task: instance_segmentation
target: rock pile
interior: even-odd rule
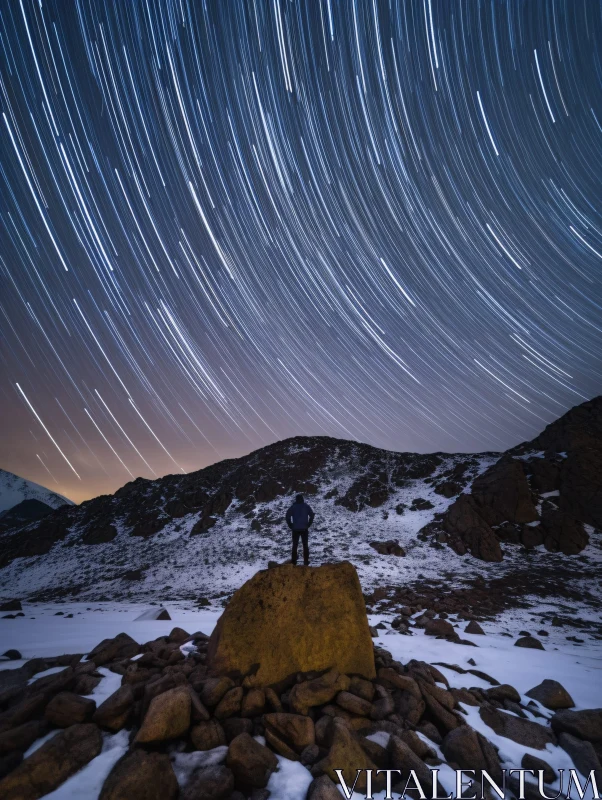
[[[130,748],[106,777],[100,800],[245,800],[267,800],[267,785],[282,758],[300,762],[312,773],[307,800],[338,800],[335,769],[342,769],[347,783],[352,784],[358,769],[401,769],[404,780],[410,769],[430,786],[430,769],[444,761],[454,768],[485,770],[495,779],[502,769],[495,745],[466,723],[466,708],[472,706],[491,730],[525,747],[524,768],[544,769],[548,782],[556,773],[545,760],[548,744],[560,744],[582,772],[600,768],[602,748],[602,710],[575,711],[569,694],[556,682],[544,681],[524,698],[513,688],[474,671],[492,684],[487,690],[471,687],[471,673],[454,665],[432,665],[415,659],[403,665],[369,639],[370,668],[341,670],[336,652],[316,670],[296,670],[284,675],[286,660],[268,651],[279,646],[263,638],[267,656],[258,668],[231,670],[216,656],[237,631],[236,614],[247,606],[238,598],[226,612],[218,635],[211,637],[174,628],[171,633],[140,645],[124,633],[100,643],[84,660],[78,655],[28,661],[21,669],[0,671],[0,797],[6,800],[35,800],[52,791],[101,752],[103,737],[127,729]],[[283,607],[308,580],[310,570],[277,568],[251,582],[258,601],[264,588],[282,573],[279,601]],[[121,687],[98,706],[87,697],[100,680],[99,666],[121,676]],[[182,775],[178,759],[210,751],[212,756]],[[451,688],[439,666],[466,675],[466,688]],[[53,729],[59,732],[24,760],[23,755],[33,742]],[[60,672],[27,682],[49,666],[63,666]],[[313,613],[311,596],[306,596],[308,615]],[[533,756],[532,749],[542,751],[542,759]],[[289,638],[300,635],[295,629],[288,631]],[[355,788],[365,789],[365,776]],[[257,678],[263,674],[271,676],[263,683]]]

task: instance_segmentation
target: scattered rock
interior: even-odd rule
[[[71,692],[60,692],[52,698],[46,707],[44,716],[49,723],[58,727],[65,728],[78,723],[82,723],[90,721],[96,709],[96,704],[94,700],[86,698]]]
[[[555,781],[557,777],[556,771],[544,760],[530,754],[525,754],[522,759],[521,766],[524,769],[534,770],[537,774],[541,769],[543,772],[543,779],[545,783],[551,783]]]
[[[465,633],[474,634],[485,635],[485,633],[481,626],[475,620],[471,620],[468,624],[465,629]]]
[[[191,697],[187,688],[178,686],[159,695],[152,700],[144,719],[135,739],[135,743],[139,744],[160,742],[177,738],[185,734],[190,727],[191,715]]]
[[[554,680],[546,679],[538,685],[526,692],[526,696],[530,697],[538,701],[545,707],[551,710],[556,710],[573,708],[575,704],[570,695],[560,683]]]
[[[265,714],[263,719],[267,741],[279,752],[277,745],[278,741],[282,741],[297,754],[301,754],[305,748],[315,744],[315,735],[314,722],[310,717],[296,714],[282,713]]]
[[[101,666],[119,658],[130,658],[139,653],[140,647],[134,639],[125,633],[121,633],[112,639],[106,639],[99,643],[88,655],[87,659],[94,662],[97,666]]]
[[[479,707],[480,718],[498,734],[530,748],[542,750],[546,748],[547,744],[556,744],[556,737],[550,728],[546,727],[527,719],[523,719],[488,706]]]
[[[45,743],[4,778],[0,783],[0,796],[5,800],[36,800],[58,788],[64,781],[88,763],[99,754],[102,748],[102,736],[98,727],[90,723],[75,725],[62,731]]]
[[[5,731],[0,732],[0,755],[4,755],[16,751],[25,752],[35,740],[46,734],[49,728],[48,724],[42,720],[33,720]]]
[[[289,697],[289,702],[292,710],[299,714],[307,715],[310,708],[328,703],[336,696],[338,692],[349,688],[350,682],[346,676],[341,676],[336,669],[332,669],[323,675],[313,680],[299,683],[292,687]]]
[[[400,546],[398,542],[394,540],[389,540],[385,541],[374,541],[370,542],[370,546],[380,554],[385,555],[391,555],[400,557],[406,555],[406,552],[402,546]]]
[[[181,792],[178,800],[222,800],[234,798],[234,776],[231,770],[221,765],[216,765],[196,770]]]
[[[591,742],[582,740],[569,733],[563,732],[559,734],[558,741],[559,745],[569,754],[575,766],[581,774],[585,776],[589,775],[592,770],[599,771],[602,769],[598,756]]]
[[[22,655],[18,650],[14,649],[9,649],[2,654],[2,657],[6,658],[9,660],[18,660],[22,659]]]
[[[260,744],[247,733],[242,733],[230,742],[225,764],[233,773],[236,786],[244,791],[263,788],[267,785],[270,775],[276,770],[278,763],[277,759],[273,752],[266,747]]]
[[[217,720],[212,719],[208,721],[202,721],[193,727],[190,733],[190,737],[193,745],[196,750],[204,751],[227,745],[226,735],[222,726]]]
[[[551,721],[552,729],[558,733],[564,732],[569,733],[582,739],[596,743],[602,742],[602,708],[597,709],[588,709],[579,711],[563,710],[559,710],[552,716]]]
[[[544,646],[539,640],[532,636],[524,636],[516,640],[514,644],[518,647],[527,648],[532,649],[545,650]]]
[[[112,732],[116,732],[122,729],[128,722],[134,702],[134,692],[130,684],[124,684],[115,692],[106,699],[96,710],[93,717],[93,721],[100,726]]]
[[[332,741],[327,756],[312,767],[311,773],[316,777],[322,774],[327,774],[331,780],[338,784],[338,779],[334,769],[340,769],[347,784],[351,785],[356,778],[357,770],[376,769],[375,765],[363,749],[356,736],[346,725],[342,720],[335,719],[333,723],[333,732]],[[356,785],[356,791],[365,792],[366,786],[366,772],[361,772]]]
[[[442,636],[444,637],[456,635],[453,625],[447,621],[442,619],[430,619],[426,622],[425,629],[425,634],[433,636]]]
[[[143,750],[135,749],[128,753],[116,763],[104,783],[98,800],[175,800],[178,796],[178,783],[169,756],[162,753],[148,753]]]
[[[313,780],[308,789],[307,800],[340,800],[341,796],[334,782],[327,775],[323,775]]]
[[[6,601],[0,604],[0,612],[5,612],[22,611],[22,605],[20,600],[14,599],[15,600]]]

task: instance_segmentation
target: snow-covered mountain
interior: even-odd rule
[[[0,468],[0,513],[7,511],[23,501],[33,499],[46,504],[53,509],[66,505],[73,505],[72,501],[40,485]]]
[[[396,453],[329,437],[297,437],[273,444],[240,458],[223,461],[194,473],[128,483],[114,494],[57,510],[38,523],[0,535],[0,596],[47,600],[72,597],[80,599],[222,599],[269,562],[290,559],[290,535],[282,519],[296,492],[303,492],[317,514],[310,538],[312,564],[348,559],[356,565],[366,596],[383,598],[400,586],[446,593],[476,579],[496,586],[502,607],[507,586],[515,593],[573,591],[573,604],[588,594],[588,582],[601,562],[602,516],[602,400],[602,396],[569,411],[535,439],[503,454],[428,454]],[[487,598],[474,588],[474,597],[486,604]]]

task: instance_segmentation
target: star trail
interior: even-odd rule
[[[293,435],[331,435],[396,450],[457,452],[504,449],[532,437],[554,418],[602,391],[602,5],[591,0],[189,0],[54,1],[6,0],[0,4],[1,112],[1,465],[77,500],[116,489],[134,477],[189,471]]]

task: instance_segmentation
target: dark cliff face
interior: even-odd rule
[[[354,442],[327,437],[297,437],[272,444],[241,458],[226,460],[186,475],[170,475],[154,481],[138,478],[111,495],[53,511],[36,523],[0,530],[0,569],[16,558],[47,554],[58,542],[65,546],[90,547],[110,543],[119,535],[151,540],[177,519],[191,520],[182,536],[205,536],[228,511],[252,528],[272,523],[265,505],[301,492],[310,500],[319,497],[348,512],[356,512],[360,529],[363,513],[396,502],[395,495],[417,480],[443,498],[455,500],[422,529],[423,542],[430,538],[450,546],[459,554],[469,553],[485,561],[500,561],[506,547],[532,548],[542,544],[551,552],[577,554],[588,542],[587,526],[602,529],[602,397],[575,407],[545,429],[537,438],[501,454],[462,455],[395,453]],[[432,503],[416,497],[409,511],[432,508]],[[484,460],[493,465],[480,474]],[[401,503],[396,514],[405,513]]]
[[[528,549],[543,544],[548,551],[572,555],[579,553],[589,542],[587,527],[602,530],[602,396],[575,407],[546,428],[539,436],[508,451],[498,461],[473,482],[470,493],[461,495],[438,523],[449,537],[449,544],[460,554],[468,551],[483,560],[498,561],[502,559],[501,543],[509,545],[520,544]]]

